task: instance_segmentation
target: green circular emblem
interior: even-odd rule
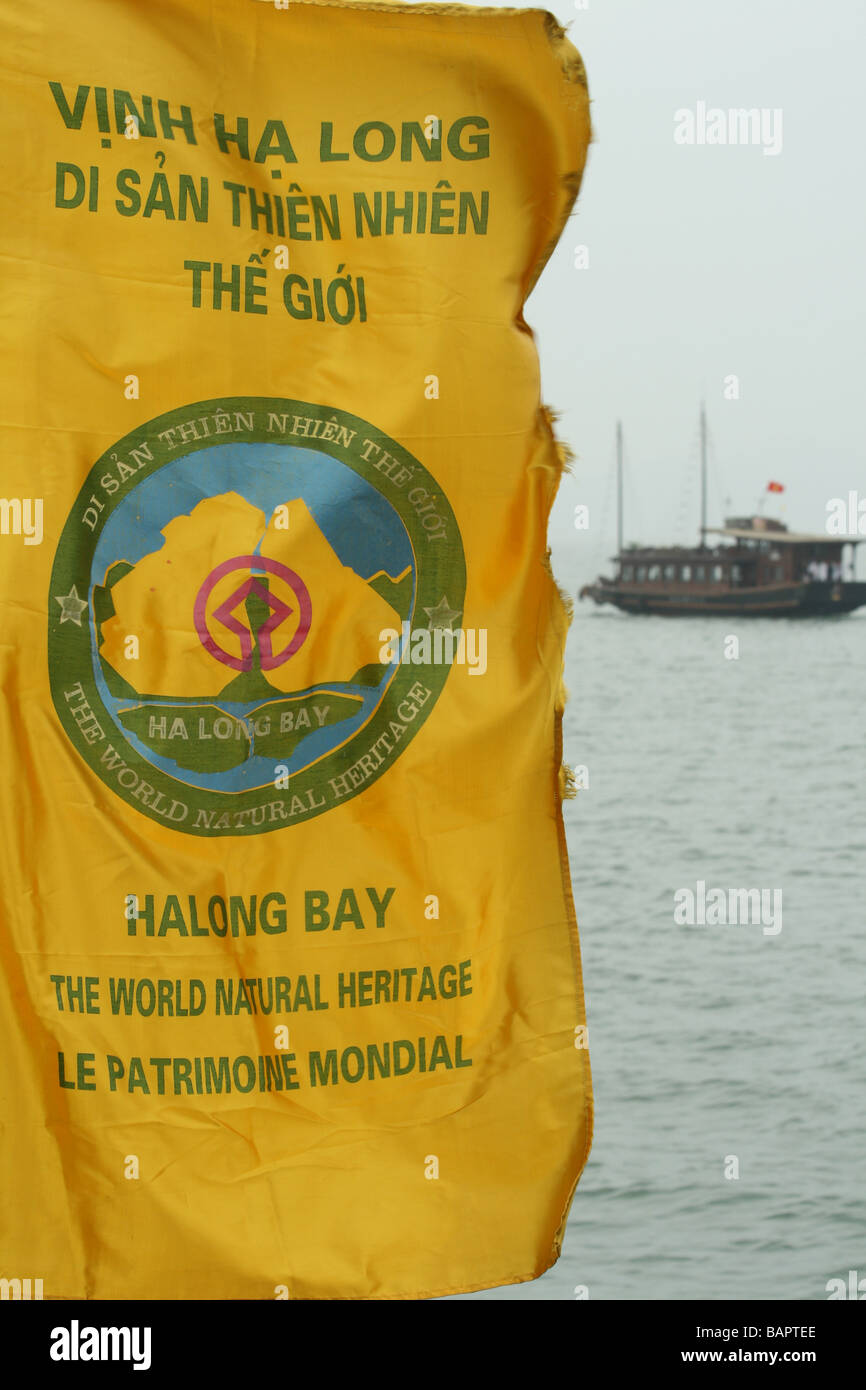
[[[48,658],[53,702],[67,734],[93,771],[135,810],[184,833],[208,836],[257,834],[305,821],[358,794],[384,773],[420,729],[445,684],[462,625],[466,567],[457,523],[442,489],[414,456],[361,418],[330,407],[281,398],[231,397],[183,406],[133,430],[95,463],[69,515],[55,556],[49,597]]]

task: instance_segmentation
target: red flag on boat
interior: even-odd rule
[[[784,485],[776,481],[770,481],[767,485],[767,491],[773,493],[782,493],[784,490]]]

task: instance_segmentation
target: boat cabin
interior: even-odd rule
[[[623,589],[693,592],[703,590],[767,588],[776,585],[798,584],[811,581],[836,582],[842,579],[844,539],[815,535],[790,533],[782,522],[754,515],[748,518],[728,518],[723,528],[708,528],[707,534],[714,534],[733,542],[715,547],[630,547],[615,558],[618,565],[617,586]]]

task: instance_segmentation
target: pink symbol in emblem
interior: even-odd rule
[[[221,563],[208,575],[197,595],[194,607],[194,621],[197,634],[204,648],[219,661],[238,671],[252,670],[254,645],[252,630],[235,616],[236,610],[244,605],[249,595],[254,595],[270,608],[271,614],[259,628],[257,634],[261,670],[268,670],[280,666],[297,652],[307,638],[311,626],[312,607],[309,592],[300,577],[289,568],[273,560],[255,555],[237,556]],[[236,570],[246,570],[248,577],[211,612],[211,622],[217,622],[239,639],[241,650],[240,658],[224,649],[211,634],[208,623],[207,602],[217,583],[226,575]],[[283,650],[275,653],[272,644],[272,635],[296,610],[268,590],[256,576],[256,572],[269,573],[280,579],[289,587],[297,601],[298,625],[291,640]]]

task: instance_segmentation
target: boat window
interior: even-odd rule
[[[733,564],[731,567],[731,579],[733,583],[739,583],[742,578],[742,570],[741,566],[737,564]]]
[[[622,580],[626,582],[631,582],[633,577],[633,566],[630,565],[622,567]]]
[[[665,580],[672,581],[676,579],[676,566],[673,564],[667,564],[664,569],[664,576]]]
[[[776,582],[782,582],[784,575],[784,569],[782,565],[776,565],[774,568],[774,577]]]
[[[694,573],[696,581],[701,582],[705,581],[706,577],[706,570],[704,565],[695,566]]]
[[[724,567],[721,565],[714,565],[712,572],[712,577],[715,582],[722,582],[724,578]]]
[[[638,566],[636,570],[636,579],[640,584],[646,580],[646,566]]]
[[[690,565],[682,565],[680,573],[680,577],[683,582],[690,582],[692,575],[692,570]]]
[[[651,581],[657,581],[660,577],[661,570],[659,565],[656,564],[649,567],[648,578]]]

